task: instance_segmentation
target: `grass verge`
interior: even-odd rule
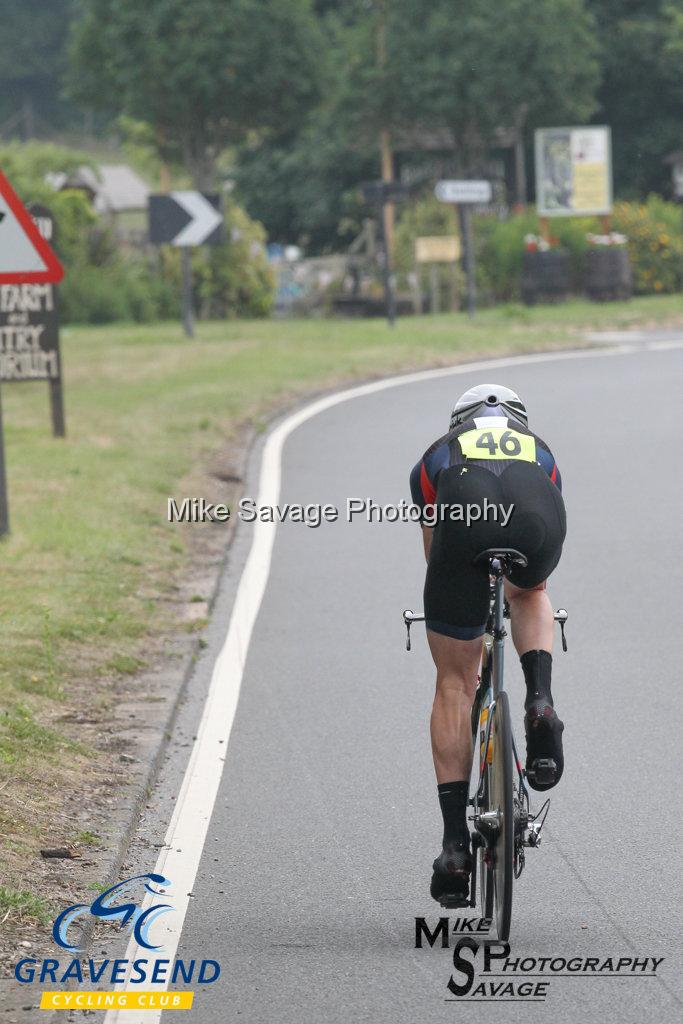
[[[53,788],[66,761],[76,773],[98,752],[74,744],[65,730],[74,683],[85,679],[92,704],[105,706],[112,677],[132,675],[145,666],[145,640],[169,623],[168,591],[186,564],[186,537],[165,521],[167,497],[181,492],[183,477],[218,449],[244,420],[263,423],[275,405],[309,390],[411,367],[441,364],[487,354],[528,351],[576,343],[583,330],[683,322],[683,298],[641,298],[628,304],[601,306],[580,302],[530,309],[511,305],[480,313],[473,322],[461,314],[403,319],[392,332],[383,321],[240,322],[200,324],[196,341],[187,341],[176,324],[68,329],[62,337],[68,438],[57,441],[50,436],[46,386],[25,384],[2,387],[12,531],[0,547],[0,788],[28,782],[38,793],[48,774]],[[0,866],[8,842],[18,851],[33,844],[38,803],[26,808],[12,806],[12,827],[0,841]]]
[[[43,925],[49,925],[51,916],[51,906],[47,901],[27,891],[15,890],[0,884],[0,924],[10,919],[25,921],[37,922]]]

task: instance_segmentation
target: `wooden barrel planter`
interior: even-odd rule
[[[529,306],[539,302],[556,302],[565,299],[570,293],[572,280],[570,254],[565,249],[556,248],[543,251],[525,251],[523,260],[521,289],[522,301]]]
[[[595,301],[616,301],[630,299],[633,289],[632,274],[628,249],[624,246],[594,246],[586,251],[584,281],[586,294]]]

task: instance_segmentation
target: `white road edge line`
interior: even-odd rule
[[[253,540],[239,583],[224,644],[217,657],[197,734],[161,851],[154,870],[173,881],[173,890],[168,894],[174,903],[174,912],[163,918],[169,922],[163,947],[163,959],[174,962],[220,783],[252,633],[268,580],[277,524],[257,521],[253,526]],[[279,501],[283,447],[289,436],[303,423],[338,404],[395,387],[427,381],[446,376],[455,376],[526,364],[630,354],[643,351],[642,346],[616,345],[603,349],[584,349],[506,357],[405,374],[353,387],[316,400],[288,416],[274,428],[267,438],[262,454],[257,505],[276,505]],[[103,1024],[157,1024],[163,1010],[108,1010]],[[131,938],[125,954],[127,960],[158,960]],[[154,985],[145,982],[143,990],[161,992],[169,988],[167,980]],[[143,987],[123,981],[115,990],[135,992]],[[159,898],[147,897],[141,906],[146,907]]]

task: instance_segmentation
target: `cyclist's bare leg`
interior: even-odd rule
[[[462,641],[427,630],[428,642],[437,671],[436,690],[431,718],[431,742],[437,783],[469,779],[472,758],[471,731],[471,709],[477,684],[477,677],[482,651],[482,639]]]
[[[552,653],[554,630],[554,613],[543,582],[533,589],[521,589],[505,580],[505,591],[510,607],[511,629],[513,642],[520,657],[529,650],[542,650]]]

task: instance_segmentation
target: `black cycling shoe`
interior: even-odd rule
[[[525,716],[525,729],[527,745],[526,775],[531,787],[538,791],[550,789],[558,783],[562,775],[564,766],[562,735],[564,725],[550,704],[543,700],[534,701],[527,709]]]
[[[442,851],[433,863],[433,873],[430,889],[431,896],[443,907],[447,908],[460,907],[468,905],[469,884],[472,865],[469,836],[466,840],[459,842],[445,842]]]

